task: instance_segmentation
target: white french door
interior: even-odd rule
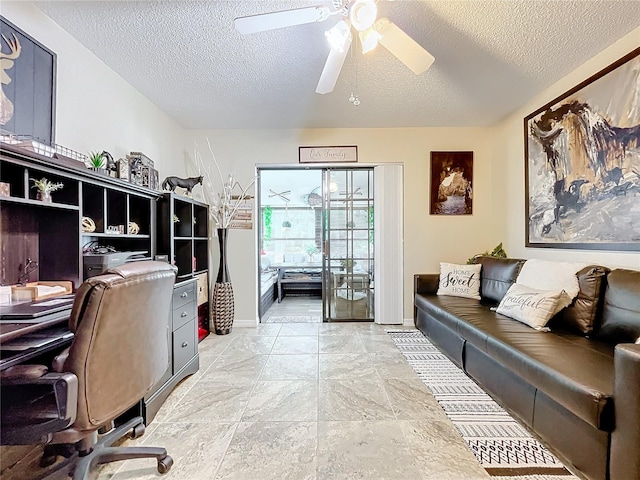
[[[374,244],[374,168],[328,168],[323,171],[324,200],[323,217],[323,261],[324,285],[323,301],[324,321],[372,321],[374,317],[374,277],[375,267]]]

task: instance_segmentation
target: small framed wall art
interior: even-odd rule
[[[357,146],[330,146],[326,147],[320,146],[301,146],[299,149],[299,163],[352,163],[358,161],[358,157]]]
[[[472,215],[473,207],[473,151],[450,152],[446,151],[431,151],[430,215]]]

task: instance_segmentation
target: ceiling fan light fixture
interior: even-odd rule
[[[355,0],[349,8],[349,18],[354,28],[361,32],[370,28],[376,20],[377,16],[377,6],[374,0]]]
[[[343,20],[342,20],[329,30],[325,32],[325,35],[328,40],[330,44],[332,49],[343,52],[346,46],[349,42],[351,38],[351,34],[349,25]]]
[[[372,28],[367,29],[367,30],[359,32],[359,36],[362,47],[362,53],[365,54],[375,49],[378,44],[379,40],[382,38],[381,34]]]

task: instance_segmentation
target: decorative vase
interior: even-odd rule
[[[49,192],[38,191],[37,194],[36,199],[46,203],[52,203],[52,200],[51,193]]]
[[[228,229],[224,228],[218,228],[217,230],[220,252],[220,259],[218,272],[214,288],[212,302],[213,321],[215,333],[219,335],[225,335],[230,333],[233,325],[234,315],[234,303],[233,290],[227,264],[226,254],[227,250],[227,245]]]

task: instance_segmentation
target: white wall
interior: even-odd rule
[[[494,127],[494,149],[498,167],[504,177],[502,184],[508,201],[504,207],[507,228],[505,236],[505,247],[511,256],[523,258],[533,258],[560,259],[568,261],[586,261],[614,267],[640,268],[640,253],[607,252],[591,250],[581,250],[537,248],[525,248],[524,136],[523,118],[546,104],[628,53],[640,45],[640,27],[639,27],[559,81],[531,100]]]
[[[19,28],[57,54],[57,80],[55,142],[59,144],[82,153],[107,150],[117,159],[132,151],[141,151],[154,161],[162,179],[170,170],[175,175],[175,168],[170,165],[181,158],[183,130],[172,120],[35,6],[27,2],[15,2],[2,0],[2,15]]]
[[[188,155],[193,158],[194,142],[205,161],[210,158],[206,145],[205,137],[209,139],[223,173],[234,173],[243,186],[251,181],[255,172],[255,165],[264,163],[289,164],[298,162],[298,147],[305,145],[358,145],[359,163],[400,162],[404,164],[405,203],[404,220],[404,272],[404,318],[412,317],[413,274],[438,271],[440,261],[464,262],[473,254],[490,250],[501,241],[505,226],[503,215],[504,206],[503,187],[500,171],[494,164],[493,146],[488,129],[462,128],[409,128],[405,129],[321,129],[299,130],[233,130],[187,131],[185,135]],[[474,150],[474,213],[470,216],[429,216],[429,155],[431,150]],[[236,317],[239,321],[256,320],[256,248],[254,231],[233,230],[229,239],[228,264],[234,286]],[[213,246],[213,274],[217,271],[217,247]]]
[[[529,102],[496,126],[488,128],[327,129],[303,130],[243,130],[185,131],[38,9],[29,3],[2,1],[2,15],[58,54],[57,91],[56,142],[78,151],[109,150],[116,159],[131,151],[142,151],[155,161],[161,176],[195,174],[192,159],[195,140],[204,159],[210,158],[203,138],[208,137],[223,171],[234,174],[242,184],[250,183],[257,163],[297,163],[298,145],[358,145],[360,163],[402,162],[404,166],[404,250],[404,318],[412,317],[412,281],[414,273],[437,272],[439,261],[464,262],[473,254],[489,250],[502,241],[510,256],[587,260],[607,265],[640,268],[640,254],[632,253],[524,248],[524,180],[523,117],[638,46],[640,27]],[[429,216],[429,153],[436,150],[474,150],[474,212],[472,216]],[[231,231],[228,262],[236,294],[236,318],[241,321],[254,321],[256,309],[256,256],[255,231]],[[217,271],[217,245],[212,241],[212,277]]]

